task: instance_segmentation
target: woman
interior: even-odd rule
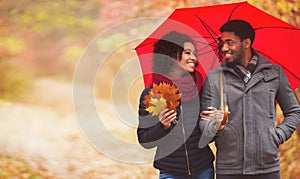
[[[199,92],[201,88],[203,80],[202,76],[195,70],[197,63],[196,51],[194,42],[189,36],[173,31],[164,36],[159,41],[154,44],[153,59],[153,83],[157,85],[161,83],[171,84],[176,86],[181,94],[180,105],[174,110],[165,109],[156,115],[151,115],[147,110],[144,102],[146,97],[154,86],[147,88],[141,93],[139,108],[139,126],[137,131],[139,143],[145,148],[153,148],[157,146],[154,163],[154,167],[160,171],[159,178],[177,179],[180,178],[189,178],[214,179],[214,174],[213,163],[214,157],[209,145],[201,149],[197,147],[200,137],[200,131],[198,125],[199,111],[200,107],[199,98]]]

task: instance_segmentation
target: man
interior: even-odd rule
[[[202,112],[202,119],[200,122],[200,126],[203,131],[203,137],[214,137],[217,150],[217,158],[216,165],[217,179],[241,179],[245,178],[266,179],[280,179],[280,163],[278,155],[278,146],[288,140],[296,129],[300,122],[300,109],[286,76],[280,67],[269,62],[251,47],[255,37],[255,32],[251,25],[247,22],[242,20],[232,20],[225,23],[220,29],[221,33],[220,42],[220,49],[225,60],[221,63],[220,67],[208,73],[204,86],[201,93],[201,112],[209,107],[213,110],[220,107],[220,72],[223,81],[224,95],[224,101],[228,104],[230,113],[227,124],[223,125],[220,124],[222,117],[217,120],[207,120],[210,111],[206,111]],[[284,119],[282,123],[275,127],[276,113],[276,106],[277,101],[283,111]]]

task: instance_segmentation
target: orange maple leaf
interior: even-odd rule
[[[148,112],[152,113],[152,115],[156,115],[161,111],[163,110],[161,106],[163,105],[158,105],[159,107],[159,109],[154,106],[156,105],[151,105],[151,100],[154,99],[158,100],[161,98],[163,98],[166,102],[166,107],[171,110],[176,110],[176,108],[180,103],[179,101],[181,97],[181,93],[180,95],[178,88],[173,84],[173,85],[168,84],[163,82],[158,85],[154,83],[152,88],[149,92],[149,94],[145,96],[144,103]],[[157,101],[153,100],[156,102],[160,102],[162,101]]]

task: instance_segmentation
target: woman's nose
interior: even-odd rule
[[[191,57],[191,59],[196,60],[197,58],[195,54],[192,54]]]

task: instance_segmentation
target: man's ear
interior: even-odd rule
[[[251,41],[248,37],[247,39],[243,40],[244,47],[246,48],[250,48],[251,46]]]

